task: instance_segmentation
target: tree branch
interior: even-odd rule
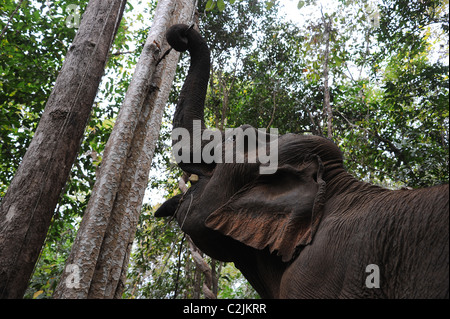
[[[379,135],[377,131],[373,131],[357,125],[349,121],[340,111],[336,110],[335,111],[352,127],[361,130],[374,137],[378,140],[386,144],[388,150],[392,152],[396,155],[398,160],[403,162],[405,165],[409,166],[409,161],[407,160],[405,155],[403,151],[395,146],[395,144],[391,142],[391,141]]]
[[[0,34],[0,39],[2,38],[5,33],[7,28],[9,24],[12,20],[15,14],[16,14],[24,0],[20,0],[18,4],[5,25]]]
[[[324,33],[325,48],[324,55],[323,76],[324,80],[324,112],[326,112],[327,118],[327,132],[328,138],[332,139],[332,125],[333,113],[330,100],[329,83],[328,84],[329,78],[329,50],[331,27],[332,23],[331,18],[326,19],[322,13],[322,19],[325,30]]]
[[[113,53],[111,53],[112,56],[116,56],[124,54],[130,54],[135,53],[135,50],[130,50],[132,51],[117,51]]]

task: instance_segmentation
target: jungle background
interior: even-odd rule
[[[198,2],[199,28],[211,48],[212,60],[210,83],[206,100],[206,121],[208,126],[222,128],[250,124],[258,128],[276,127],[281,135],[288,132],[321,135],[332,139],[344,152],[346,168],[359,179],[394,189],[402,187],[414,188],[448,183],[449,175],[449,38],[449,3],[444,0],[419,1],[393,0],[368,1],[362,0],[316,1],[206,0]],[[0,0],[0,199],[4,195],[31,140],[68,48],[77,30],[77,21],[89,1]],[[150,26],[157,0],[129,0],[114,44],[79,154],[57,208],[43,249],[26,294],[25,298],[50,298],[61,274],[93,187],[104,147],[111,131]],[[123,298],[202,298],[202,273],[196,266],[189,245],[176,223],[152,217],[155,209],[168,197],[180,192],[178,184],[181,173],[171,157],[170,148],[171,121],[176,101],[189,65],[189,56],[183,54],[165,114],[128,270],[128,279]],[[232,263],[224,263],[203,257],[213,271],[213,292],[219,298],[259,298]]]

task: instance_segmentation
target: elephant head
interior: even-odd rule
[[[248,146],[244,140],[248,136],[228,138],[224,132],[220,132],[219,142],[215,144],[215,151],[224,153],[227,145],[231,144],[235,156],[238,151],[236,145],[243,141],[243,163],[221,161],[209,163],[194,160],[195,154],[201,153],[205,146],[204,140],[196,150],[193,146],[206,129],[203,118],[205,97],[208,83],[210,68],[210,54],[205,41],[196,30],[186,25],[174,25],[167,32],[166,36],[170,46],[179,51],[189,51],[191,56],[191,66],[180,94],[173,121],[174,131],[179,128],[185,129],[191,137],[188,141],[190,156],[177,164],[187,173],[197,175],[198,179],[185,194],[175,196],[162,205],[155,214],[158,217],[175,215],[181,227],[203,251],[221,260],[233,260],[235,256],[229,250],[225,251],[221,245],[241,244],[261,251],[267,248],[269,252],[281,256],[282,262],[289,262],[296,256],[301,248],[311,242],[321,219],[325,193],[324,164],[342,164],[342,157],[340,151],[331,141],[315,136],[303,136],[290,134],[274,138],[267,133],[263,139],[277,144],[277,169],[270,174],[261,174],[261,167],[266,165],[258,160],[251,162],[250,159],[260,154],[261,148],[257,151]],[[241,129],[257,134],[261,132],[247,125]],[[173,144],[180,143],[179,136],[173,136]],[[195,131],[195,120],[199,129]]]
[[[210,55],[205,40],[191,27],[184,25],[174,25],[165,34],[170,45],[178,51],[190,51],[191,65],[180,95],[173,121],[173,144],[179,166],[185,173],[198,176],[187,191],[168,200],[156,211],[155,217],[175,216],[181,228],[203,252],[218,260],[233,261],[262,297],[319,297],[324,298],[378,296],[384,297],[437,296],[448,296],[448,185],[430,190],[416,191],[392,191],[358,181],[344,170],[342,153],[333,142],[319,136],[290,134],[275,136],[245,125],[240,128],[245,134],[230,134],[226,131],[208,131],[204,123],[204,106],[210,70]],[[383,290],[364,290],[366,265],[378,264],[386,282]],[[268,163],[260,159],[269,149],[276,153],[276,170],[264,171]],[[427,276],[428,268],[434,271]],[[251,143],[258,136],[256,145]],[[419,279],[412,283],[410,279]]]

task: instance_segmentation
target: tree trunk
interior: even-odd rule
[[[126,1],[98,0],[91,0],[86,9],[78,31],[66,55],[65,61],[56,81],[35,134],[3,200],[0,210],[0,298],[22,298],[43,244],[56,206],[63,188],[68,178],[71,167],[76,157],[104,69],[107,57],[122,16]]]
[[[327,116],[327,130],[328,138],[332,139],[333,135],[332,134],[332,124],[333,114],[330,100],[329,81],[329,53],[330,37],[332,22],[331,18],[326,19],[326,18],[322,16],[323,24],[325,29],[324,34],[325,49],[324,54],[324,64],[323,68],[324,86],[324,111]]]
[[[213,292],[213,273],[212,269],[204,259],[203,254],[197,246],[192,241],[189,236],[187,236],[191,255],[192,256],[196,267],[196,271],[200,269],[200,273],[203,273],[204,277],[202,288],[203,293],[206,299],[217,299],[216,295]]]
[[[186,23],[190,21],[194,8],[194,0],[160,0],[157,6],[154,21],[117,119],[115,126],[106,146],[99,174],[70,255],[66,263],[66,269],[55,292],[54,298],[120,298],[123,290],[130,251],[138,221],[143,198],[164,109],[174,77],[179,55],[174,50],[158,64],[159,59],[169,47],[165,39],[165,30],[173,24],[182,22]],[[73,274],[73,264],[78,274]]]

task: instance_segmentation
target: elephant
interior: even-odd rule
[[[274,141],[278,144],[276,172],[261,174],[261,167],[268,164],[253,160],[259,150],[244,146],[244,162],[194,160],[195,154],[202,151],[212,139],[195,143],[195,122],[201,133],[207,131],[204,121],[204,107],[210,71],[210,52],[205,40],[192,26],[180,24],[171,26],[165,35],[172,48],[181,52],[190,51],[191,64],[179,97],[173,120],[173,130],[183,129],[192,135],[188,142],[190,155],[177,164],[187,175],[198,176],[185,193],[170,198],[156,210],[155,217],[175,216],[181,228],[204,253],[220,261],[233,262],[262,298],[278,299],[303,298],[315,299],[366,298],[449,298],[449,184],[414,190],[404,188],[392,190],[360,181],[345,170],[343,153],[334,142],[324,137],[304,134],[287,134],[278,136]],[[224,131],[216,131],[219,138],[211,149],[223,153],[226,145],[232,145],[235,153],[237,142],[246,138],[227,137]],[[180,142],[180,137],[175,135],[172,139],[174,145]],[[242,129],[259,131],[246,124]],[[267,142],[270,134],[265,134]]]

